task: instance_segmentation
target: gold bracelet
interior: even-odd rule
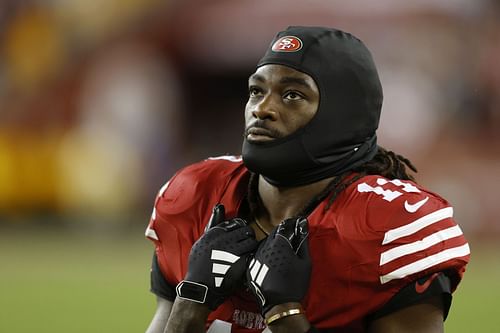
[[[291,309],[283,312],[278,313],[273,315],[267,319],[265,319],[265,324],[268,325],[278,320],[289,316],[301,314],[305,313],[304,309],[296,308],[295,309]]]

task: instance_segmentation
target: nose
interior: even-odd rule
[[[252,114],[255,118],[262,120],[268,119],[271,120],[277,120],[277,106],[275,101],[273,101],[273,95],[265,95],[259,102],[255,104]]]

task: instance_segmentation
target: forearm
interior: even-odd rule
[[[169,316],[172,308],[173,302],[172,302],[161,297],[157,296],[157,309],[153,318],[146,332],[147,333],[164,333]]]
[[[208,316],[211,310],[205,305],[179,298],[176,298],[166,328],[165,333],[204,333],[206,329],[205,327]]]

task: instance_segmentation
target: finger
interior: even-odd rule
[[[246,254],[252,252],[256,250],[259,244],[254,238],[246,238],[238,243],[238,250],[239,254],[238,255]]]
[[[276,236],[280,236],[284,238],[291,244],[295,236],[296,230],[296,219],[294,218],[290,218],[283,221],[278,225],[276,233]]]
[[[296,222],[296,231],[294,240],[292,244],[298,257],[303,258],[309,258],[309,247],[308,242],[309,234],[308,223],[307,218],[299,217]]]
[[[205,231],[207,231],[212,228],[219,224],[225,220],[225,209],[223,204],[216,204],[213,209],[212,214],[207,225],[205,229]]]
[[[239,241],[237,242],[245,241],[243,240],[250,239],[256,241],[255,232],[250,226],[247,226],[240,228],[240,230],[237,230]]]
[[[289,245],[292,250],[296,253],[305,239],[307,238],[308,232],[308,222],[306,218],[302,217],[292,218],[287,219],[280,223],[277,229],[276,236],[281,239],[286,241]]]
[[[245,238],[249,238],[253,239],[257,238],[255,236],[255,232],[253,228],[247,225],[246,226],[242,228],[243,233]]]
[[[231,231],[247,226],[247,222],[243,219],[239,218],[234,218],[221,225],[226,231]]]
[[[240,218],[234,218],[232,219],[223,221],[223,222],[212,227],[211,229],[220,229],[225,231],[226,232],[231,232],[242,228],[247,226],[247,222],[244,220]]]
[[[238,227],[238,229],[234,230],[228,230],[231,232],[232,238],[235,243],[240,243],[245,240],[250,239],[255,240],[255,233],[253,229],[249,226],[244,226],[242,227]],[[224,230],[226,230],[225,227]]]

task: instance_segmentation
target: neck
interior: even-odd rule
[[[285,219],[296,216],[301,213],[305,206],[316,196],[327,187],[334,177],[327,178],[314,183],[296,187],[280,187],[272,185],[265,180],[262,176],[259,176],[258,185],[258,190],[262,205],[259,206],[256,214],[263,225],[267,226],[271,229]]]

